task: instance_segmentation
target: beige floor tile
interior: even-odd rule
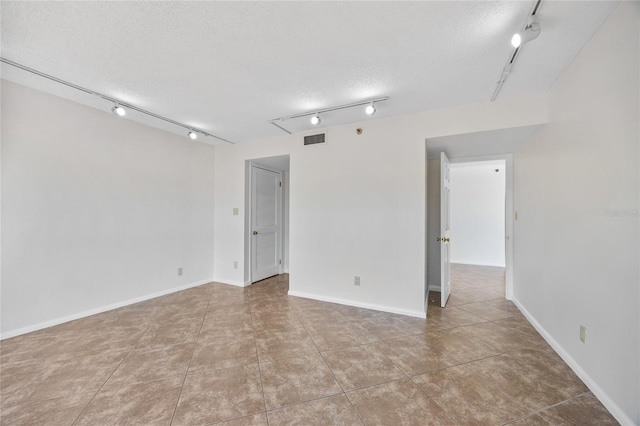
[[[457,328],[454,328],[427,333],[422,335],[418,335],[428,347],[439,347],[451,358],[458,363],[462,363],[480,359],[500,354],[500,351],[482,340],[456,332]]]
[[[291,330],[297,328],[303,328],[302,324],[294,313],[278,313],[269,312],[265,313],[259,314],[252,313],[252,317],[253,327],[256,333],[260,333],[287,330]]]
[[[48,364],[40,375],[16,391],[3,402],[3,407],[10,405],[22,404],[31,401],[38,401],[98,391],[117,367],[125,356],[126,352],[118,350],[98,356],[80,358]]]
[[[46,425],[72,425],[73,423],[94,395],[94,393],[86,393],[77,395],[36,402],[30,402],[25,404],[10,406],[3,406],[0,410],[0,424],[4,425],[21,426]]]
[[[214,424],[217,426],[268,426],[267,417],[266,413],[260,413],[262,414],[257,414],[227,421]]]
[[[439,293],[429,292],[427,320],[313,300],[287,296],[289,275],[275,276],[245,288],[212,283],[9,339],[0,342],[0,424],[71,424],[80,415],[79,424],[166,424],[173,415],[177,424],[267,425],[288,424],[384,424],[478,424],[567,425],[616,424],[612,417],[564,362],[542,338],[512,302],[504,300],[504,268],[452,264],[452,296],[446,308],[439,308]]]
[[[363,424],[347,398],[343,394],[330,397],[283,408],[276,410],[267,413],[270,426],[291,426],[295,425],[300,426],[324,426],[328,425],[343,426],[357,426]]]
[[[258,365],[246,366],[212,371],[201,374],[187,375],[174,418],[173,425],[209,424],[251,415],[265,411],[262,389]]]
[[[257,314],[270,312],[271,313],[290,313],[295,311],[294,305],[289,298],[266,298],[254,300],[250,302],[250,308],[252,313]]]
[[[532,412],[522,404],[517,404],[517,400],[510,394],[509,389],[505,389],[492,380],[487,379],[471,368],[469,364],[465,364],[423,374],[412,378],[415,383],[432,399],[459,423],[468,424],[501,424],[519,418]]]
[[[322,355],[341,386],[345,391],[360,388],[390,381],[405,377],[401,370],[396,367],[382,352],[372,345],[364,345],[333,351],[323,352]]]
[[[33,364],[23,364],[11,366],[12,365],[2,366],[0,369],[0,402],[3,401],[27,383],[36,378],[44,369],[45,365],[38,363]]]
[[[200,331],[198,338],[198,343],[212,343],[218,340],[222,340],[230,338],[242,336],[244,338],[248,336],[252,337],[254,335],[254,331],[250,315],[249,316],[218,318],[207,317],[204,322]]]
[[[542,337],[538,333],[532,325],[523,317],[517,317],[513,316],[507,319],[494,321],[491,323],[497,326],[514,330],[526,334],[528,339],[538,341],[542,343],[546,343]]]
[[[402,336],[410,335],[415,333],[408,325],[401,320],[396,318],[389,318],[383,315],[366,319],[351,321],[350,324],[356,331],[364,335],[370,341],[376,341],[392,339]]]
[[[313,354],[304,356],[284,359],[270,363],[261,364],[261,373],[267,411],[277,408],[341,393],[342,389],[336,381],[333,374],[319,354]]]
[[[542,345],[547,346],[546,342],[536,339],[531,339],[528,335],[515,330],[498,326],[493,323],[483,323],[457,328],[449,332],[450,335],[458,336],[462,338],[479,340],[491,346],[501,353],[506,353],[524,349],[536,349]]]
[[[295,329],[263,333],[255,335],[259,361],[262,362],[268,362],[284,358],[314,353],[318,352],[313,342],[304,328],[293,328]]]
[[[237,303],[235,304],[228,304],[224,305],[212,304],[209,305],[206,314],[207,319],[211,319],[215,318],[219,320],[229,318],[250,317],[251,313],[250,303]]]
[[[363,334],[355,330],[355,328],[347,324],[327,324],[326,322],[320,323],[313,322],[305,327],[314,343],[320,351],[325,351],[359,345],[367,343],[372,340]]]
[[[189,374],[210,370],[248,365],[258,363],[255,340],[252,333],[251,335],[243,335],[221,339],[217,339],[203,340],[203,343],[198,342],[189,368]]]
[[[410,317],[405,317],[402,321],[406,324],[409,334],[422,334],[431,331],[442,329],[452,328],[454,326],[448,323],[433,316],[428,316],[430,317],[426,319]]]
[[[512,316],[513,314],[505,309],[501,309],[495,306],[496,304],[491,301],[485,302],[479,302],[460,305],[459,308],[486,320],[491,321],[508,318]]]
[[[193,343],[187,343],[178,345],[166,346],[149,349],[136,349],[130,352],[124,360],[118,367],[105,385],[106,388],[111,388],[119,386],[168,378],[183,378],[187,371],[188,366],[192,356],[195,344]]]
[[[592,393],[590,392],[538,413],[539,416],[550,424],[555,425],[595,425],[602,426],[619,424],[615,419]]]
[[[73,426],[92,425],[128,424],[149,425],[169,425],[179,397],[183,381],[181,377],[167,380],[162,380],[125,386],[107,390],[103,389],[96,395]]]
[[[69,329],[58,326],[47,335],[44,329],[33,334],[3,342],[2,349],[2,365],[12,365],[56,362],[91,356],[97,356],[118,349],[127,350],[133,347],[147,327],[115,327],[102,330]]]
[[[445,322],[455,327],[459,327],[469,325],[485,322],[487,322],[487,320],[464,310],[459,307],[453,306],[448,306],[445,308],[434,307],[428,310],[427,315],[427,319],[430,320]]]
[[[478,363],[484,367],[483,375],[499,383],[503,383],[511,388],[513,393],[518,395],[519,399],[534,411],[536,411],[571,398],[578,396],[588,391],[587,387],[561,359],[557,354],[548,350],[539,350],[523,349],[484,363]]]
[[[411,336],[385,341],[374,345],[383,353],[399,368],[407,375],[412,376],[433,370],[455,365],[457,362],[447,355],[445,351],[440,347],[436,346],[427,345],[421,336]]]
[[[151,326],[147,330],[137,343],[135,349],[151,349],[157,347],[196,342],[201,326],[201,322],[196,319],[189,321],[184,321],[176,323],[162,324],[155,324]]]
[[[537,414],[534,415],[525,417],[514,421],[507,424],[510,426],[553,426]]]
[[[370,425],[451,425],[455,423],[435,402],[428,398],[424,392],[408,379],[405,379],[347,393],[348,397],[365,424]]]

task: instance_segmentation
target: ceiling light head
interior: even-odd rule
[[[197,138],[197,133],[193,131],[189,131],[188,133],[188,137],[193,140],[196,140]]]
[[[517,48],[524,44],[533,40],[539,36],[541,31],[540,26],[538,22],[532,22],[526,25],[524,30],[514,35],[511,40],[512,46],[515,48]]]
[[[371,115],[375,114],[376,110],[376,109],[373,102],[370,103],[372,104],[367,105],[366,109],[365,107],[365,112],[367,115]]]
[[[114,105],[111,110],[113,114],[114,114],[118,116],[125,116],[126,112],[126,110],[118,105]]]
[[[315,115],[311,117],[311,124],[316,125],[318,125],[321,121],[321,120],[318,113],[315,114]]]

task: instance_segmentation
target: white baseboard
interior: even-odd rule
[[[219,283],[240,287],[246,287],[250,285],[252,281],[240,281],[225,279],[219,279],[217,278],[213,280]]]
[[[631,426],[636,425],[609,396],[573,358],[547,331],[519,301],[514,297],[512,301],[537,331],[576,374],[587,386],[621,425],[625,426],[627,425]]]
[[[434,286],[429,286],[429,291],[440,292],[441,292],[441,288],[440,285],[432,285]]]
[[[104,312],[119,308],[169,294],[195,287],[212,282],[213,280],[209,279],[153,293],[104,306],[47,321],[13,330],[2,333],[0,340],[2,340],[50,327]]]
[[[400,309],[389,307],[357,302],[349,300],[341,299],[318,295],[288,290],[288,295],[298,297],[333,303],[349,306],[374,310],[391,313],[426,319],[426,313],[424,312]]]

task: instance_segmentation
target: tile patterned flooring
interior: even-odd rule
[[[453,265],[453,291],[447,308],[439,309],[438,293],[430,294],[427,320],[287,296],[288,278],[285,274],[244,288],[212,283],[7,340],[1,342],[0,421],[2,425],[102,425],[125,424],[158,425],[424,425],[428,424],[605,425],[618,423],[537,333],[514,305],[504,299],[504,271],[500,268]]]

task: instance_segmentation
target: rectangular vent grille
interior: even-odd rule
[[[306,136],[304,138],[304,146],[308,145],[319,144],[325,143],[325,134],[323,133],[321,134],[312,135]]]

